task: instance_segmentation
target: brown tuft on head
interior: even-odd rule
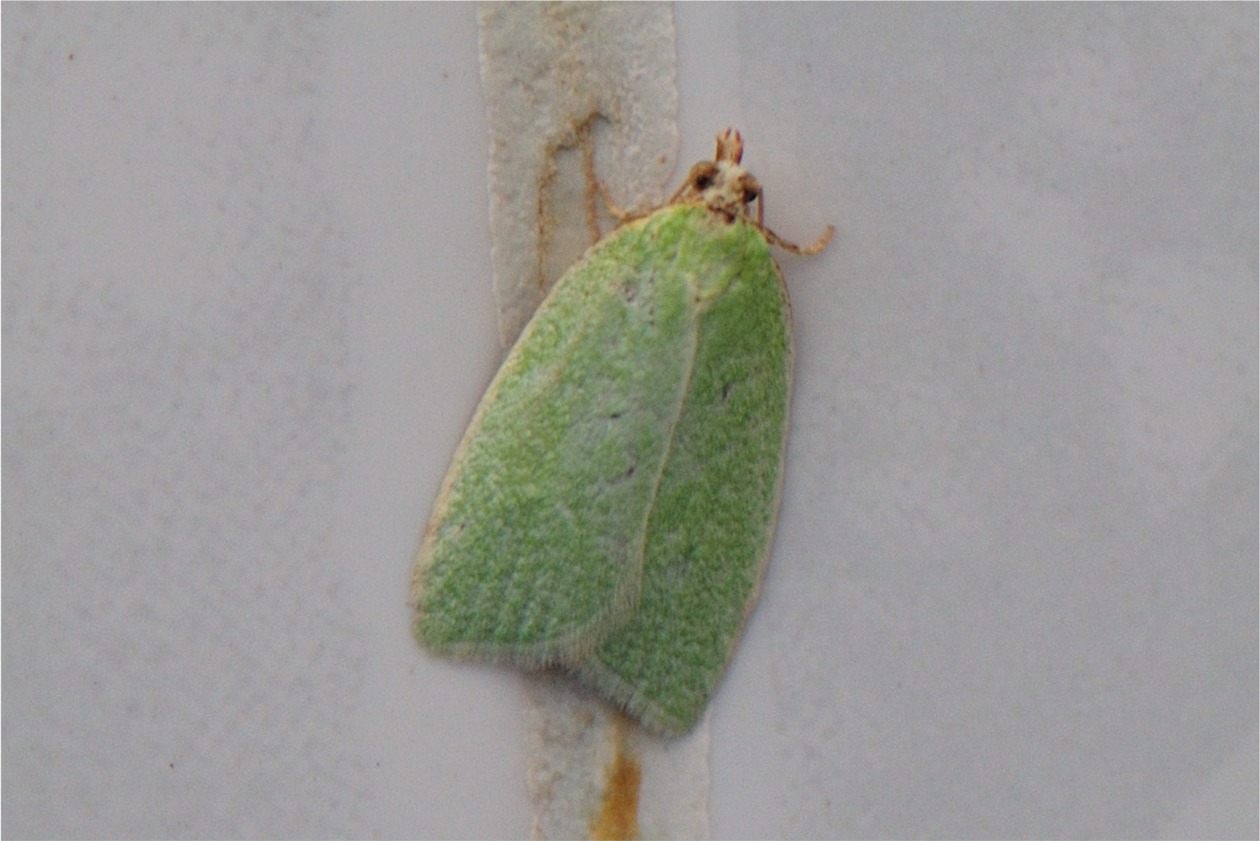
[[[729,127],[716,137],[716,146],[715,161],[721,161],[725,160],[737,164],[742,161],[743,146],[742,137],[738,131]]]

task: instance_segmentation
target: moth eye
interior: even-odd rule
[[[697,164],[690,174],[690,178],[693,189],[700,191],[707,190],[715,184],[718,171],[714,164]]]

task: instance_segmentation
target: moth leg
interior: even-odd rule
[[[636,211],[623,209],[614,201],[606,185],[602,180],[596,179],[596,186],[607,212],[616,219],[619,225],[650,215],[650,211]]]
[[[834,227],[829,225],[822,236],[814,243],[806,247],[802,247],[781,238],[771,230],[763,226],[757,225],[770,243],[793,253],[809,256],[820,253],[828,244],[834,235]]]

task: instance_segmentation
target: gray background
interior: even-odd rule
[[[805,242],[831,221],[839,236],[820,258],[782,258],[796,313],[798,360],[787,486],[764,597],[712,709],[715,836],[1254,836],[1257,831],[1257,9],[1256,5],[703,6],[677,10],[684,165],[708,155],[717,129],[740,127],[775,230]],[[3,833],[18,836],[509,836],[526,834],[521,680],[508,671],[438,662],[408,637],[410,563],[435,490],[468,416],[500,357],[490,284],[485,125],[472,6],[5,5],[3,35],[3,702]]]

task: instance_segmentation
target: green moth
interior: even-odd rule
[[[438,495],[415,568],[412,591],[418,640],[436,652],[536,668],[559,666],[658,733],[675,736],[693,728],[721,677],[759,590],[775,524],[782,479],[792,368],[789,302],[781,273],[769,252],[771,243],[799,253],[818,253],[832,232],[805,250],[783,241],[762,224],[761,188],[741,166],[742,139],[730,129],[718,137],[716,161],[699,163],[665,206],[645,215],[625,218],[558,281],[510,351],[476,410]]]

